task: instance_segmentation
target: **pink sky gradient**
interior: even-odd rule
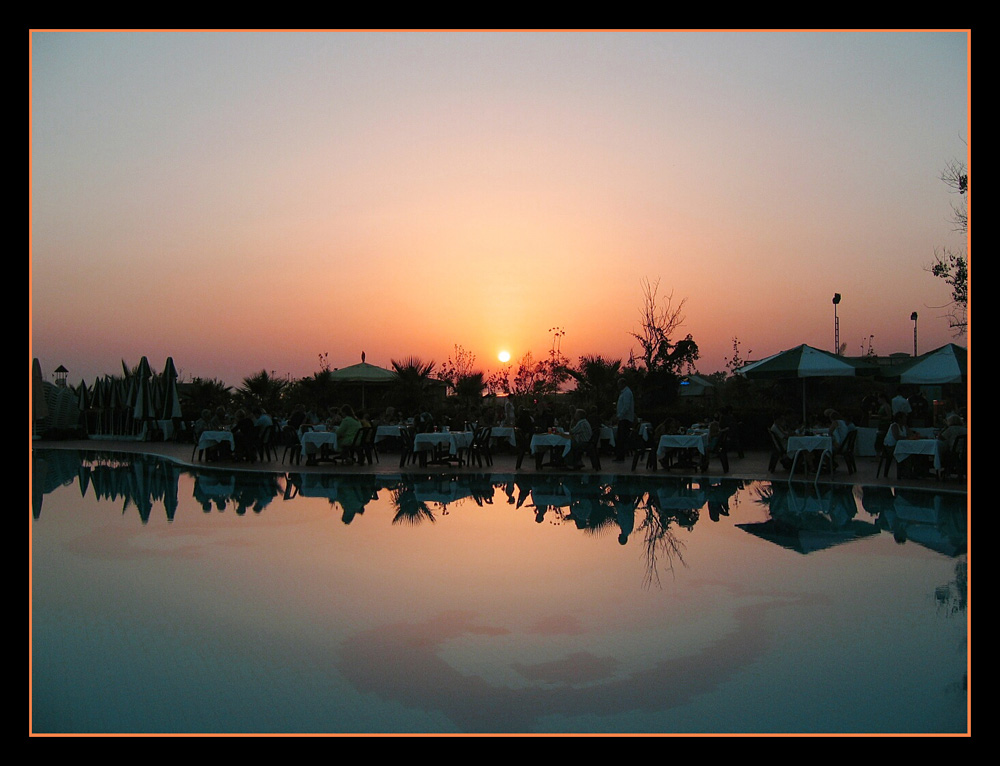
[[[920,352],[955,340],[945,316],[949,287],[926,272],[937,248],[962,246],[948,219],[955,198],[938,176],[951,160],[968,161],[970,35],[959,32],[495,32],[31,33],[30,344],[47,377],[62,363],[74,385],[148,358],[157,371],[171,355],[183,376],[218,377],[232,386],[261,369],[298,377],[317,371],[321,352],[338,368],[366,359],[381,366],[411,355],[443,363],[459,343],[490,371],[501,349],[543,357],[551,345],[550,327],[563,327],[562,353],[628,358],[646,277],[685,304],[685,327],[701,347],[700,373],[723,370],[737,337],[744,356],[757,358],[803,343],[834,350],[832,295],[840,292],[840,339],[855,356],[871,334],[878,354],[913,351],[912,311],[917,311]]]

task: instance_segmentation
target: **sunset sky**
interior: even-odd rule
[[[876,353],[913,352],[912,311],[917,311],[920,353],[954,340],[944,312],[951,291],[927,271],[937,249],[962,246],[949,219],[955,196],[939,178],[947,163],[966,160],[969,147],[969,34],[962,32],[31,32],[30,342],[47,378],[62,363],[73,385],[148,359],[158,372],[171,355],[184,379],[215,376],[234,386],[261,369],[300,378],[317,370],[322,352],[336,368],[366,359],[383,367],[410,355],[442,363],[461,345],[486,372],[498,368],[497,353],[546,355],[556,326],[564,331],[560,349],[572,360],[585,353],[627,359],[639,317],[643,279],[659,280],[661,294],[685,301],[683,329],[701,346],[700,373],[722,371],[738,337],[743,357],[758,358],[803,343],[834,350],[833,293],[840,293],[840,339],[849,355],[860,355],[871,334]]]

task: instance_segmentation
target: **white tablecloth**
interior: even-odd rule
[[[572,443],[570,437],[554,434],[536,434],[532,436],[530,443],[530,451],[533,456],[539,452],[554,447],[561,447],[563,456],[568,456],[571,450]]]
[[[504,439],[512,446],[516,446],[516,435],[514,427],[501,426],[492,428],[490,440],[494,442]]]
[[[415,452],[432,450],[438,446],[448,446],[450,455],[457,456],[460,450],[467,449],[472,444],[473,432],[433,432],[415,434],[413,448]]]
[[[319,454],[323,445],[328,445],[333,451],[337,451],[338,447],[337,433],[329,431],[320,431],[312,430],[302,434],[301,439],[301,443],[303,454],[307,455],[312,455]]]
[[[801,451],[824,451],[832,452],[833,446],[832,438],[828,435],[809,435],[807,436],[792,436],[788,438],[787,453],[792,456]]]
[[[657,449],[657,457],[661,459],[666,455],[667,450],[672,449],[697,449],[702,455],[706,455],[708,444],[708,434],[696,433],[692,434],[674,435],[670,434],[661,436]]]
[[[381,425],[376,428],[376,432],[374,440],[377,443],[387,438],[401,437],[402,427],[398,425]]]
[[[235,440],[232,433],[228,431],[203,431],[200,437],[197,449],[199,452],[205,450],[215,447],[224,442],[228,443],[232,451],[235,451]]]
[[[942,445],[940,439],[906,439],[898,441],[894,449],[894,457],[899,464],[912,455],[928,455],[932,457],[935,471],[940,471],[942,467],[941,459],[942,453]]]

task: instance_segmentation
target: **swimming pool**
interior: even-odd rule
[[[606,474],[365,475],[228,472],[185,469],[161,458],[106,452],[38,450],[33,458],[32,581],[32,731],[40,733],[965,733],[967,729],[966,495],[955,493],[716,479],[710,483]]]

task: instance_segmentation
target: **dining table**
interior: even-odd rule
[[[337,452],[338,448],[338,439],[335,431],[317,430],[314,429],[302,432],[300,439],[302,453],[307,459],[307,464],[314,464],[320,454],[324,452],[324,446],[327,451]]]
[[[511,447],[516,447],[516,431],[514,427],[506,426],[494,426],[491,431],[490,438],[491,442],[495,444],[505,440]]]
[[[467,431],[435,431],[415,434],[413,442],[413,451],[418,454],[420,465],[424,466],[429,462],[446,462],[457,461],[460,465],[463,460],[463,454],[471,446],[474,434]],[[428,453],[436,456],[429,460]]]
[[[799,458],[802,453],[820,453],[817,462],[817,468],[816,479],[823,467],[823,457],[827,455],[831,456],[830,469],[832,474],[832,463],[833,441],[829,434],[807,433],[799,435],[793,435],[788,438],[786,451],[788,455],[792,457],[792,465],[790,471],[790,476],[794,476]]]
[[[378,425],[376,429],[374,440],[376,444],[386,439],[393,438],[401,438],[403,426],[399,425]]]
[[[684,434],[665,434],[661,436],[657,446],[656,456],[658,460],[663,460],[671,450],[697,451],[700,455],[699,462],[703,468],[707,466],[709,437],[708,430],[691,430]]]
[[[202,454],[207,450],[214,448],[224,443],[228,444],[231,452],[235,452],[235,439],[233,435],[230,431],[220,430],[206,430],[201,433],[197,448],[197,453]]]
[[[573,448],[573,441],[568,433],[559,431],[541,434],[532,434],[531,440],[528,444],[528,448],[535,460],[535,468],[541,469],[546,453],[554,453],[566,459]]]
[[[940,439],[934,438],[921,438],[917,439],[902,439],[896,442],[893,455],[898,465],[913,455],[924,455],[931,456],[935,473],[940,474],[942,467],[942,443]]]

